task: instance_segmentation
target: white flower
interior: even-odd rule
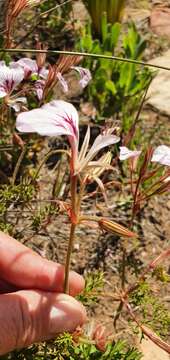
[[[154,150],[153,155],[151,161],[153,162],[157,162],[161,164],[162,165],[170,166],[170,147],[169,147],[165,145],[161,145],[159,146]]]
[[[24,71],[24,76],[26,79],[30,77],[31,76],[38,76],[44,79],[46,79],[48,75],[48,69],[44,68],[46,67],[41,67],[39,68],[37,64],[36,60],[33,60],[29,58],[22,58],[16,62],[12,62],[10,63],[10,67],[16,69],[22,68]]]
[[[79,82],[83,89],[84,88],[85,88],[91,80],[92,78],[91,74],[89,70],[89,69],[77,66],[73,67],[70,68],[78,72],[79,76],[80,76],[80,80]]]
[[[120,152],[119,159],[121,160],[125,160],[130,158],[137,157],[141,154],[141,151],[133,151],[124,146],[120,147]]]
[[[0,66],[0,98],[2,98],[8,95],[9,96],[16,87],[21,83],[24,78],[24,73],[22,69],[15,69],[7,67],[6,65],[1,63]]]
[[[98,135],[89,151],[88,151],[90,136],[90,128],[88,127],[80,152],[78,152],[79,142],[79,118],[78,113],[75,107],[71,104],[64,101],[58,100],[60,101],[52,101],[49,103],[42,106],[41,108],[21,113],[17,118],[16,126],[19,131],[31,133],[32,132],[36,132],[41,135],[50,136],[67,135],[71,148],[72,152],[71,159],[71,166],[73,174],[77,174],[84,170],[88,165],[92,166],[92,161],[98,152],[105,147],[117,143],[120,139],[116,136],[111,134],[111,129],[103,135]],[[96,167],[96,163],[94,161],[94,166]],[[99,167],[98,163],[97,167]]]

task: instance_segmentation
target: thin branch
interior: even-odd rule
[[[51,8],[48,10],[40,14],[39,16],[42,17],[45,15],[48,15],[52,12],[58,9],[58,8],[62,8],[61,7],[70,3],[74,1],[72,0],[66,0],[64,3],[56,5],[55,7]]]
[[[137,65],[145,66],[170,71],[170,67],[163,66],[159,65],[156,65],[152,63],[147,63],[143,61],[135,60],[127,58],[123,58],[119,57],[106,55],[102,54],[98,54],[82,52],[70,51],[50,50],[46,50],[26,49],[20,49],[22,48],[16,49],[8,49],[0,48],[0,52],[11,53],[32,53],[34,54],[41,53],[57,55],[63,54],[62,55],[78,56],[89,57],[97,59],[98,58],[102,58],[108,60],[121,61],[119,62],[131,63]]]

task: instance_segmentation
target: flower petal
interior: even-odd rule
[[[24,77],[24,73],[22,69],[21,68],[19,69],[10,68],[4,65],[1,65],[0,68],[0,97],[4,97],[6,95],[11,93],[22,81]]]
[[[19,97],[17,98],[13,98],[15,99],[10,98],[8,101],[8,106],[14,109],[16,113],[17,112],[20,112],[22,108],[23,111],[23,106],[26,105],[27,105],[27,99],[24,97]]]
[[[45,80],[37,80],[34,85],[35,86],[35,90],[38,100],[42,100],[43,97],[43,93],[45,85]]]
[[[38,75],[41,77],[39,78],[46,79],[47,79],[49,71],[49,70],[44,67],[43,67],[39,69],[38,70]]]
[[[79,160],[78,162],[76,171],[77,173],[82,171],[95,156],[100,150],[108,146],[116,143],[120,141],[120,138],[114,135],[111,135],[105,134],[103,135],[99,135],[95,140],[92,146],[87,155],[81,162]]]
[[[57,77],[59,81],[62,86],[64,93],[67,93],[68,91],[68,83],[67,82],[64,78],[60,72],[58,72],[57,75]]]
[[[79,162],[83,161],[84,158],[87,152],[89,144],[90,138],[90,127],[88,126],[86,134],[82,145],[81,148],[80,153],[79,151],[79,156],[78,160]]]
[[[30,111],[21,113],[17,118],[16,126],[19,131],[26,132],[36,132],[41,135],[49,136],[66,135],[72,136],[76,138],[78,137],[78,114],[76,109],[71,104],[64,101],[53,101],[49,103],[42,106],[41,108],[32,110]]]
[[[124,146],[120,147],[120,152],[119,159],[121,160],[125,160],[130,158],[137,157],[141,154],[141,151],[133,151]]]
[[[93,159],[97,153],[98,152],[102,149],[108,146],[119,142],[120,140],[120,138],[114,135],[110,135],[104,134],[106,135],[98,135],[93,144],[89,152],[87,158],[88,156],[89,161]]]
[[[25,58],[21,59],[17,61],[15,66],[17,66],[18,65],[22,67],[24,71],[25,77],[26,78],[32,75],[37,74],[38,74],[38,67],[36,61],[37,60],[33,60],[28,58]],[[14,62],[13,65],[14,67]]]
[[[0,98],[2,98],[6,96],[7,94],[7,92],[4,87],[0,85]]]
[[[75,66],[76,67],[72,67],[70,68],[78,72],[80,76],[80,80],[79,82],[83,89],[84,88],[85,88],[91,80],[92,79],[91,72],[90,73],[89,69],[81,67]]]
[[[154,150],[153,155],[151,161],[153,162],[157,162],[163,165],[170,166],[170,147],[169,147],[165,145],[161,145],[159,146]]]

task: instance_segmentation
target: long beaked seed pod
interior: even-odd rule
[[[110,232],[114,234],[116,234],[123,237],[132,238],[137,238],[137,234],[131,231],[127,228],[117,223],[103,218],[104,219],[100,219],[98,223],[100,228],[105,231]]]

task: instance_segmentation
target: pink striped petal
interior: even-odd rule
[[[42,100],[43,97],[43,93],[45,85],[45,80],[37,80],[34,85],[35,86],[35,90],[38,100]]]
[[[36,75],[41,77],[44,79],[46,79],[48,75],[48,71],[45,67],[39,68],[37,64],[36,60],[35,60],[28,58],[23,58],[15,62],[10,63],[10,67],[16,68],[21,67],[24,71],[24,76],[26,79],[33,75]]]
[[[141,151],[133,151],[124,146],[120,147],[120,152],[119,159],[121,160],[125,160],[131,158],[138,157],[141,153]]]
[[[4,65],[1,65],[0,68],[0,97],[3,97],[10,94],[22,81],[24,77],[24,73],[22,69],[16,69],[10,68]]]
[[[64,78],[60,72],[58,74],[57,72],[57,77],[59,81],[62,86],[64,93],[67,93],[68,91],[68,84],[66,80]]]
[[[23,112],[17,117],[16,126],[17,129],[22,132],[26,132],[30,133],[35,132],[41,135],[46,136],[53,136],[64,135],[68,136],[69,141],[72,149],[74,160],[74,162],[77,157],[79,134],[78,124],[79,120],[78,113],[74,106],[71,104],[61,100],[57,101],[53,101],[49,103],[42,106],[41,108],[32,110],[27,112]]]
[[[76,71],[77,71],[80,77],[80,81],[79,82],[83,89],[84,88],[85,88],[91,80],[92,79],[91,72],[90,73],[89,69],[81,67],[76,66],[71,68]]]

